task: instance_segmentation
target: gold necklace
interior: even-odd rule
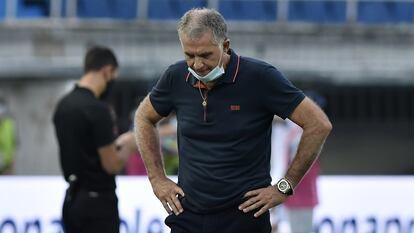
[[[205,97],[202,93],[201,88],[201,83],[199,83],[198,87],[202,100],[203,100],[202,103],[203,108],[206,108],[207,106],[207,91]]]

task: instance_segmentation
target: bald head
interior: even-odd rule
[[[178,31],[180,38],[182,34],[193,40],[201,38],[205,33],[209,32],[213,33],[214,44],[221,45],[227,37],[227,26],[223,17],[220,13],[213,9],[203,8],[193,8],[185,13],[181,19],[178,25]]]

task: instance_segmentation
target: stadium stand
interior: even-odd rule
[[[19,18],[44,18],[49,16],[49,11],[50,1],[48,0],[17,0],[16,15]]]
[[[225,18],[229,20],[236,20],[265,21],[275,21],[277,18],[277,1],[273,0],[245,1],[247,0],[223,0],[219,2],[219,6],[218,8]]]
[[[413,22],[414,16],[414,2],[400,1],[401,2],[395,1],[360,1],[358,4],[358,21],[362,23],[380,24],[383,23],[406,23]]]
[[[186,0],[149,0],[148,3],[148,20],[173,20],[178,19],[188,10],[194,7],[207,7],[207,0],[194,0],[190,1]]]
[[[0,1],[0,19],[4,18],[6,14],[4,13],[6,12],[5,5],[5,1]]]
[[[289,4],[288,17],[289,21],[298,21],[318,23],[344,23],[346,20],[346,1],[304,1],[290,1]]]
[[[116,0],[78,0],[77,5],[78,3],[77,13],[78,17],[83,18],[107,18],[116,19],[131,20],[137,18],[137,0],[124,0],[120,1]]]
[[[282,19],[292,23],[301,22],[316,24],[346,24],[353,20],[360,24],[405,24],[414,22],[414,0],[315,0],[61,0],[57,1],[45,0],[0,0],[0,21],[9,16],[17,19],[43,19],[55,16],[67,17],[66,10],[69,5],[76,6],[74,15],[80,19],[100,19],[129,20],[133,21],[140,20],[158,21],[167,20],[178,20],[185,11],[194,7],[216,7],[228,21],[238,21],[277,22]],[[279,18],[280,10],[284,10],[281,3],[287,3],[285,18]],[[349,6],[355,2],[355,9]],[[12,8],[7,4],[15,4]],[[56,7],[56,3],[61,5]]]

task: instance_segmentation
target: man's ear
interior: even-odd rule
[[[223,43],[223,51],[226,53],[228,53],[228,51],[230,47],[230,39],[226,38]]]
[[[112,67],[111,65],[108,65],[104,66],[101,70],[102,74],[104,77],[105,81],[109,82],[111,78],[112,74],[111,76],[112,72]]]

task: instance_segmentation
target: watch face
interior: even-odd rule
[[[279,182],[278,186],[280,190],[281,191],[286,191],[288,189],[288,185],[286,181],[283,180]]]
[[[290,186],[289,185],[287,181],[285,180],[281,180],[277,186],[282,193],[286,193]]]
[[[293,190],[290,184],[286,179],[282,178],[277,184],[277,189],[282,193],[288,196],[293,195]]]

